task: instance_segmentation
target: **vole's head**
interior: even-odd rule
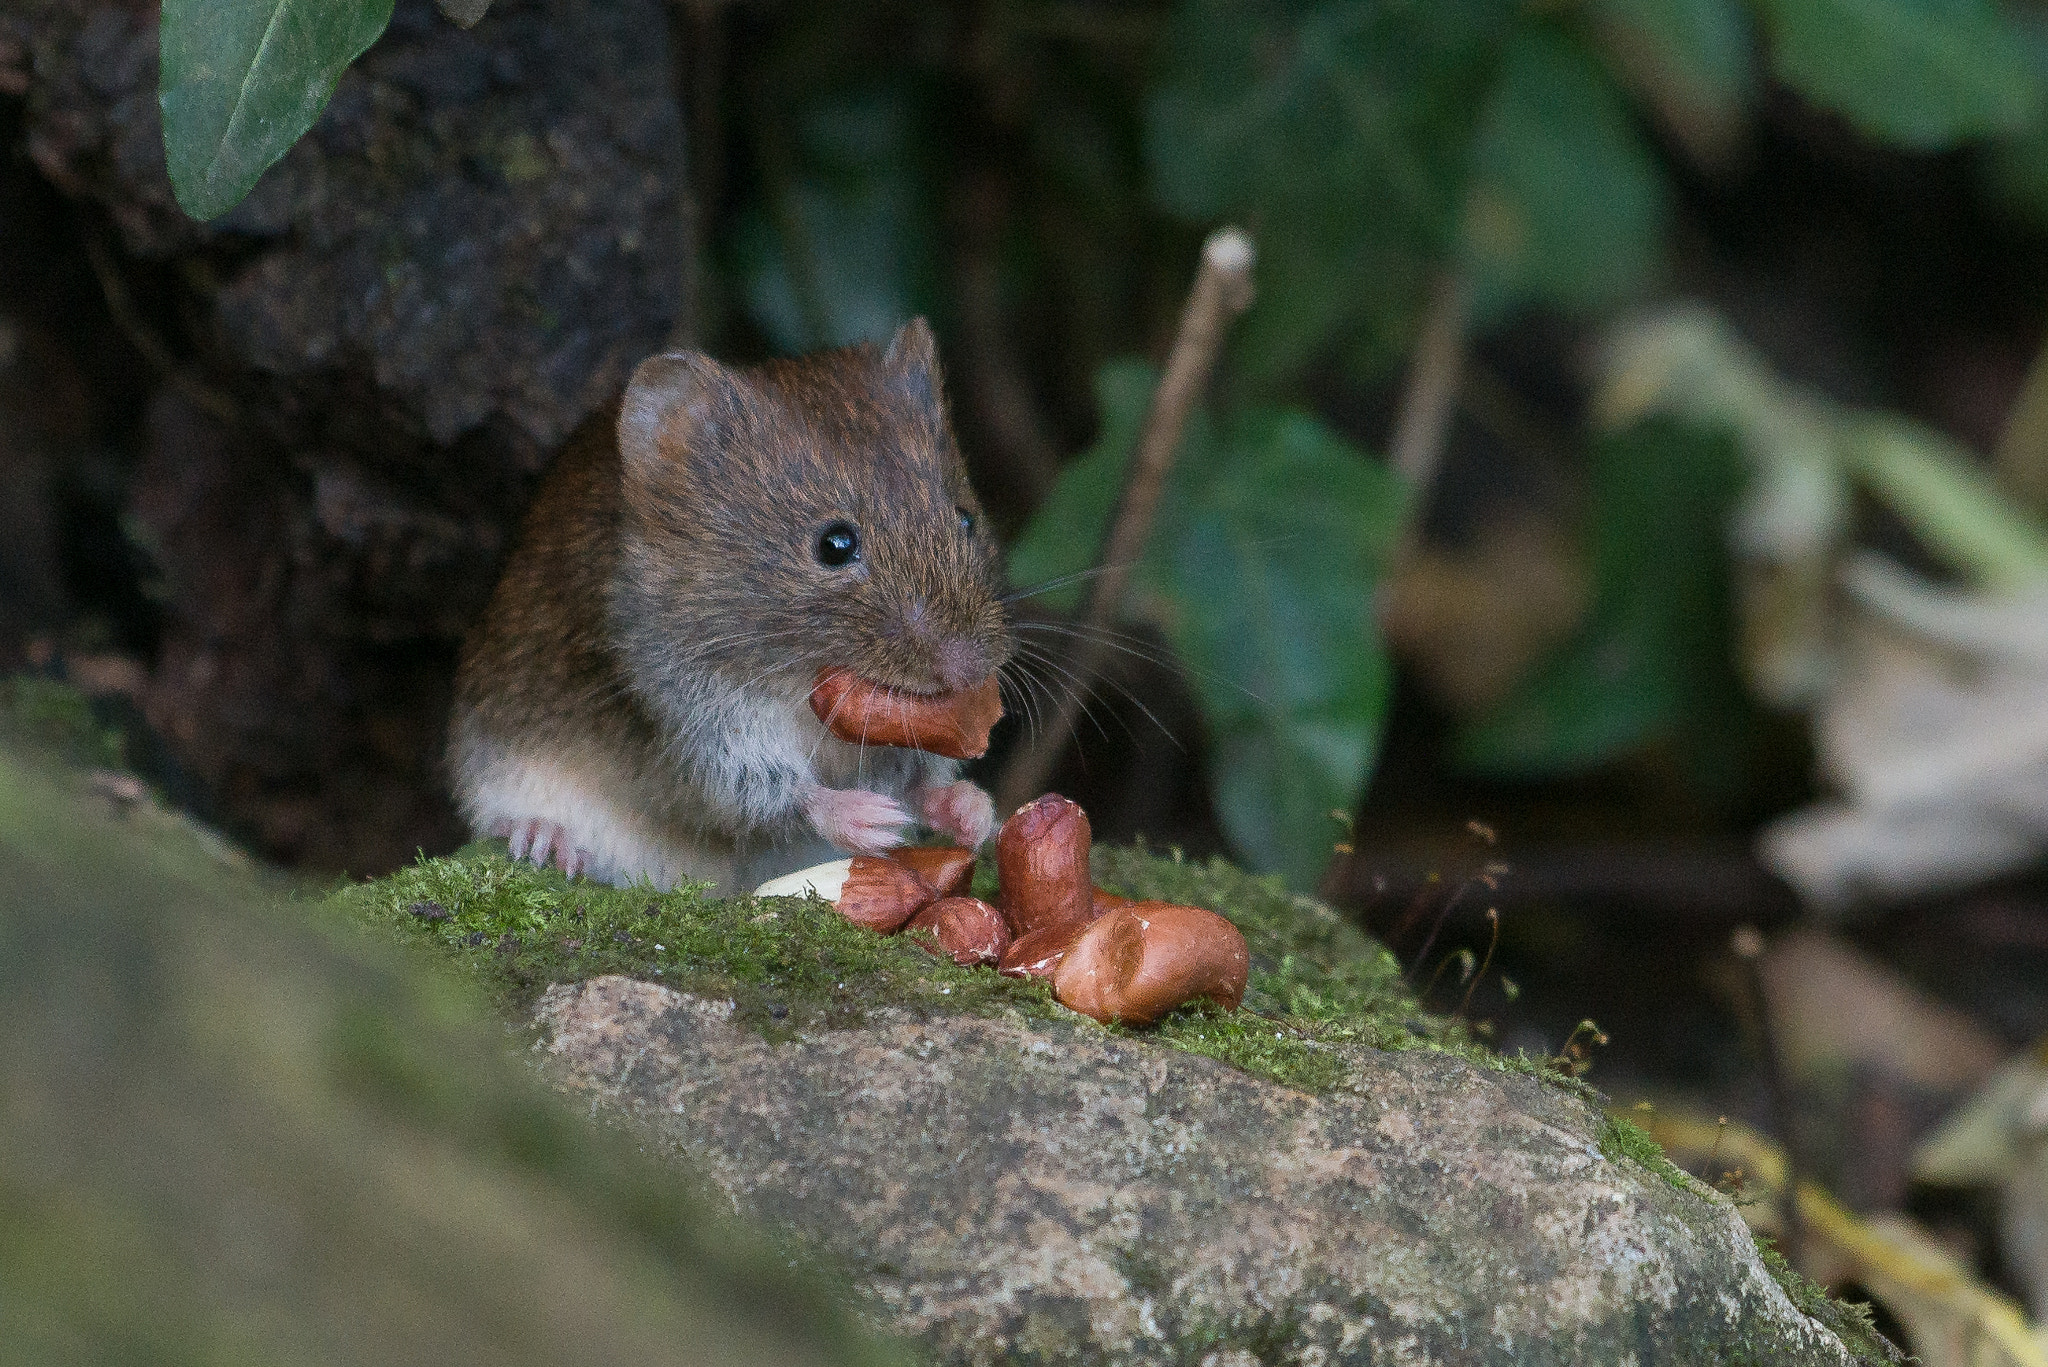
[[[655,356],[637,368],[623,401],[618,433],[623,483],[623,555],[612,610],[639,670],[672,674],[678,684],[707,668],[729,678],[806,691],[820,667],[845,667],[882,684],[930,693],[975,686],[1006,661],[1013,650],[997,550],[967,479],[946,415],[932,334],[921,318],[902,327],[884,349],[867,343],[739,372],[694,352]]]

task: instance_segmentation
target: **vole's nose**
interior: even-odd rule
[[[934,674],[942,689],[952,691],[980,685],[990,672],[990,662],[986,651],[972,640],[956,637],[941,642],[934,654]]]

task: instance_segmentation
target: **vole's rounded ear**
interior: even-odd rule
[[[884,353],[884,368],[908,396],[922,408],[936,415],[940,407],[941,377],[934,336],[926,320],[920,315],[905,323],[895,332]]]
[[[636,368],[623,397],[618,427],[618,448],[628,471],[681,461],[688,453],[720,438],[747,412],[749,392],[744,378],[703,353],[682,351],[651,356]]]

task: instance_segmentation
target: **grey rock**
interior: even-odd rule
[[[1733,1206],[1602,1154],[1596,1111],[1550,1085],[1436,1053],[1353,1051],[1349,1087],[1316,1098],[1250,1077],[1223,1064],[1087,1025],[881,1013],[864,1025],[771,1042],[731,1022],[729,1006],[616,976],[550,988],[538,1004],[543,1072],[599,1114],[623,1118],[720,1188],[740,1213],[781,1228],[845,1269],[880,1320],[946,1362],[1569,1364],[1848,1363],[1841,1341],[1796,1309],[1766,1270]]]
[[[3,702],[0,709],[0,1177],[0,1363],[352,1365],[356,1367],[899,1367],[901,1356],[863,1334],[767,1245],[683,1196],[672,1176],[578,1120],[506,1057],[502,1027],[456,995],[430,966],[279,902],[285,891],[190,821],[18,745]]]

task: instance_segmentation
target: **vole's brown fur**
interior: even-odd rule
[[[617,881],[705,878],[736,887],[767,865],[822,853],[815,838],[847,850],[885,847],[912,811],[961,838],[978,839],[992,814],[982,793],[952,781],[952,763],[915,752],[848,745],[828,736],[806,704],[818,668],[839,665],[888,685],[933,693],[977,684],[1012,650],[998,563],[947,423],[930,333],[918,319],[882,350],[866,344],[740,371],[688,352],[654,357],[640,367],[619,404],[578,431],[542,484],[496,593],[462,653],[450,753],[459,801],[479,834],[511,834],[516,852]],[[860,559],[831,569],[816,554],[820,530],[842,520],[859,530]]]

